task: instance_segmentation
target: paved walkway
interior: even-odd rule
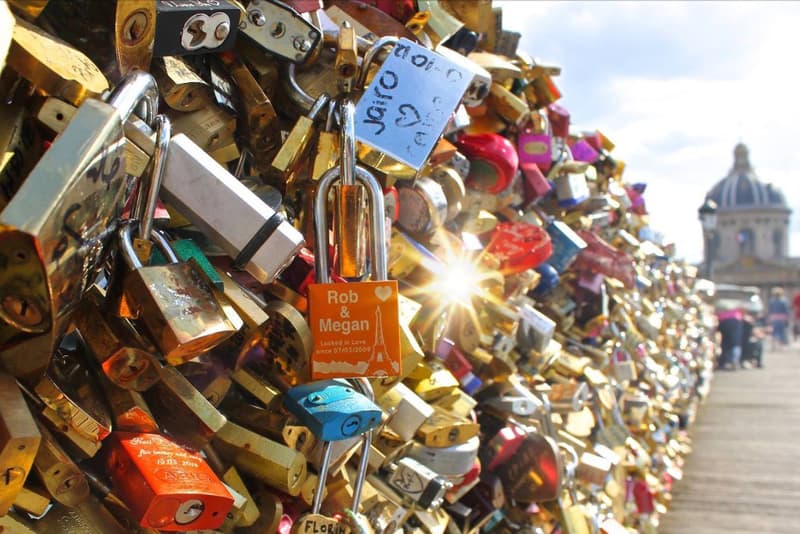
[[[701,408],[692,432],[693,450],[684,467],[684,479],[675,485],[672,507],[662,522],[660,534],[769,534],[776,533],[797,534],[800,530],[800,345],[788,350],[765,355],[765,367],[761,369],[716,372],[710,395]]]

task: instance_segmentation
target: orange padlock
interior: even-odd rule
[[[234,502],[231,495],[200,454],[186,450],[167,438],[157,434],[114,432],[110,439],[110,450],[107,460],[107,469],[117,493],[130,509],[140,526],[166,531],[194,531],[217,528],[222,525]]]

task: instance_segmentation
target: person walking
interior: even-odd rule
[[[771,348],[773,352],[780,348],[788,346],[788,334],[787,330],[789,321],[789,305],[785,297],[784,291],[781,287],[776,287],[771,290],[771,296],[768,305],[768,321],[772,331],[771,334],[772,339]]]
[[[743,338],[744,330],[743,311],[739,308],[726,308],[717,311],[718,327],[718,331],[721,337],[720,348],[720,356],[718,364],[718,368],[725,370],[734,370],[739,369],[744,339]]]

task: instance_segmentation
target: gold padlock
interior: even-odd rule
[[[4,372],[0,372],[0,421],[4,430],[0,439],[0,472],[4,473],[0,490],[0,516],[5,514],[18,497],[30,471],[38,450],[41,438],[38,428],[26,404],[14,378]]]
[[[244,473],[291,495],[298,495],[307,475],[306,459],[303,455],[296,451],[232,423],[228,422],[215,436],[212,445],[219,454],[233,464]]]
[[[155,61],[152,71],[157,80],[160,93],[169,107],[177,111],[188,112],[198,110],[211,104],[210,85],[201,78],[183,58],[176,56],[166,56]]]
[[[162,426],[178,441],[198,450],[204,447],[226,425],[226,418],[174,367],[166,366],[159,369],[160,380],[143,394],[148,404],[157,415],[157,422]]]
[[[54,499],[65,506],[74,507],[89,498],[89,487],[87,479],[81,470],[70,458],[58,444],[52,434],[43,426],[39,425],[42,441],[34,461],[34,467],[46,489]]]
[[[88,350],[98,360],[106,377],[120,387],[136,391],[143,391],[159,380],[158,371],[158,363],[152,355],[150,346],[138,333],[126,319],[114,317],[104,302],[102,291],[99,287],[94,286],[79,305],[74,317],[75,323]]]
[[[108,89],[108,83],[101,71],[89,58],[64,42],[23,20],[18,19],[14,28],[12,42],[6,62],[23,77],[48,94],[59,97],[75,105],[80,105],[87,97],[98,96]]]

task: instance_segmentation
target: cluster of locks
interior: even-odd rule
[[[622,534],[655,530],[690,446],[685,431],[707,387],[714,345],[707,339],[710,313],[696,293],[696,269],[674,261],[649,227],[640,184],[627,184],[606,136],[572,127],[553,79],[561,72],[516,50],[520,34],[502,30],[502,13],[487,0],[325,0],[10,0],[0,3],[0,117],[0,498],[0,531],[98,533],[175,531],[260,533],[409,532],[428,534],[498,532]]]

